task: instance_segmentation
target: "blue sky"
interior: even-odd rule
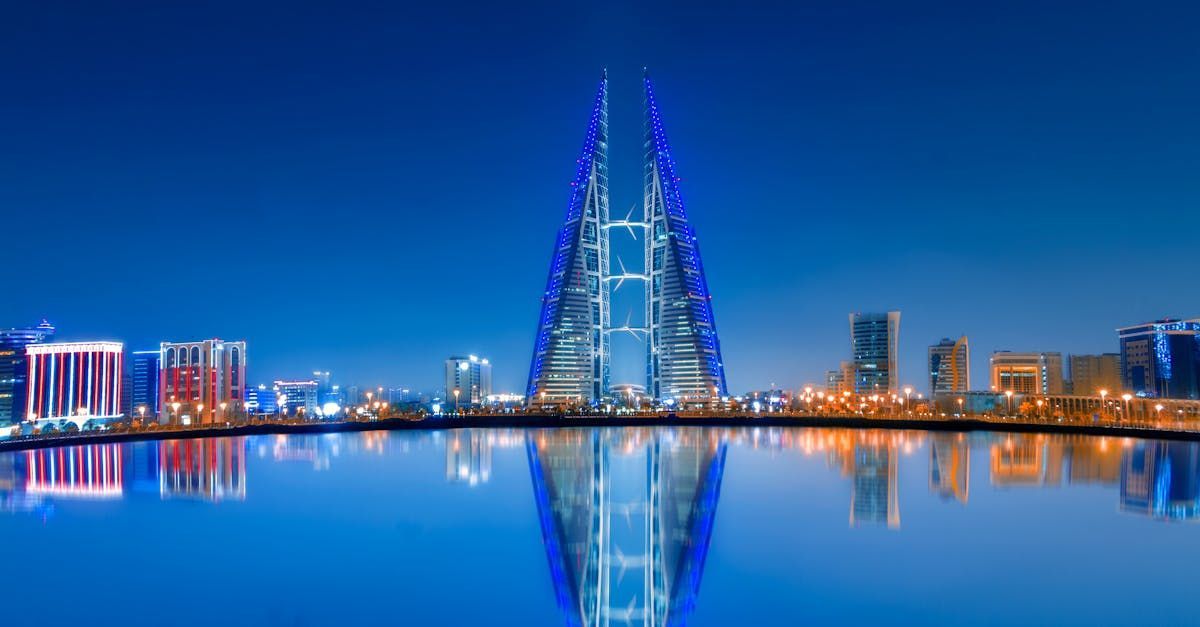
[[[641,66],[650,66],[703,254],[732,390],[814,382],[848,353],[848,311],[902,309],[901,379],[924,388],[924,348],[945,335],[970,335],[976,385],[984,384],[986,356],[994,350],[1115,351],[1115,327],[1165,315],[1198,315],[1193,236],[1200,224],[1200,55],[1193,38],[1200,7],[1184,3],[745,3],[723,7],[685,3],[524,3],[515,7],[453,3],[414,8],[385,3],[207,3],[203,5],[35,3],[9,9],[0,27],[0,207],[8,261],[0,327],[52,319],[66,338],[118,338],[139,349],[164,339],[245,338],[254,381],[330,368],[340,381],[433,388],[446,355],[470,351],[493,359],[497,388],[523,387],[545,273],[600,68],[611,74],[612,206],[621,209],[640,202]],[[626,345],[614,366],[616,380],[638,380],[640,350]]]

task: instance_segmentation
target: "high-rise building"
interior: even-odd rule
[[[708,287],[696,233],[689,221],[680,188],[680,180],[648,74],[643,78],[645,99],[644,222],[649,225],[645,242],[645,259],[647,322],[649,329],[647,344],[647,384],[650,395],[660,399],[705,399],[727,394],[724,366]]]
[[[679,187],[679,180],[649,77],[645,77],[644,207],[642,221],[609,220],[607,82],[606,75],[601,81],[572,188],[565,221],[557,237],[541,308],[526,395],[531,404],[596,403],[610,394],[611,333],[618,330],[646,334],[646,384],[651,397],[672,400],[699,400],[726,393],[724,367],[696,235],[688,220]],[[613,227],[645,230],[645,273],[630,273],[623,267],[614,275],[610,261],[608,231]],[[610,312],[610,291],[628,280],[645,280],[645,327],[612,327]]]
[[[139,416],[144,412],[145,416],[154,417],[159,416],[162,409],[160,404],[161,374],[161,350],[143,350],[130,353],[130,384],[127,390],[127,395],[130,399],[130,415]]]
[[[1015,394],[1048,395],[1063,394],[1065,389],[1062,354],[1057,352],[1022,352],[998,351],[993,353],[990,363],[991,383],[992,391],[1005,392],[1011,391]]]
[[[25,406],[25,419],[41,423],[52,422],[63,424],[70,421],[80,427],[90,420],[106,420],[120,417],[123,363],[123,344],[116,342],[69,342],[61,343],[30,344],[26,347],[28,391]]]
[[[302,411],[310,416],[317,416],[316,411],[319,406],[318,397],[319,382],[313,380],[275,380],[274,389],[277,395],[277,402],[280,409],[284,409],[296,413]]]
[[[453,401],[463,406],[477,406],[483,404],[486,397],[492,394],[492,368],[490,362],[486,359],[481,359],[473,354],[466,357],[453,356],[446,360],[444,366],[446,397],[448,401]]]
[[[1068,361],[1070,373],[1069,390],[1071,394],[1083,396],[1093,396],[1099,394],[1099,390],[1106,390],[1115,395],[1122,388],[1120,372],[1120,355],[1116,353],[1108,353],[1097,355],[1070,355]]]
[[[539,318],[526,395],[533,402],[561,404],[598,402],[607,391],[610,363],[608,334],[604,332],[609,324],[609,294],[603,281],[609,261],[608,232],[608,131],[607,78],[603,75],[595,100],[571,189],[565,219],[556,239]]]
[[[969,366],[970,354],[967,336],[962,336],[955,340],[945,338],[928,349],[928,358],[930,377],[930,390],[933,395],[965,392],[970,390],[970,373]]]
[[[1120,348],[1123,389],[1141,396],[1188,399],[1200,399],[1200,319],[1183,320],[1167,318],[1162,320],[1118,329]]]
[[[899,385],[898,362],[898,341],[901,311],[891,311],[886,313],[853,313],[849,314],[851,350],[854,369],[853,391],[859,394],[894,394],[898,392]]]
[[[175,422],[195,424],[208,424],[225,421],[230,414],[242,411],[246,388],[246,343],[242,341],[223,341],[218,338],[191,342],[164,342],[160,344],[160,392],[161,418]]]
[[[28,360],[25,348],[32,344],[48,342],[52,340],[55,332],[54,326],[44,320],[36,327],[0,329],[0,427],[23,421],[28,389]]]

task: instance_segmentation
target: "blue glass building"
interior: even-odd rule
[[[51,342],[55,333],[55,327],[45,320],[35,327],[0,329],[0,427],[25,420],[24,409],[26,404],[28,381],[28,361],[25,348],[31,344]]]
[[[1182,320],[1169,318],[1119,329],[1122,383],[1125,389],[1139,396],[1184,399],[1200,399],[1200,319]]]
[[[141,413],[141,408],[145,408],[145,415],[149,417],[157,417],[161,411],[160,398],[160,350],[154,350],[132,351],[130,358],[130,383],[127,396],[130,400],[129,415],[136,416]]]

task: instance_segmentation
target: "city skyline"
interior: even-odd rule
[[[1091,7],[1082,26],[1068,7],[1035,13],[933,6],[928,16],[886,15],[865,22],[856,10],[777,9],[727,22],[720,13],[683,17],[693,33],[653,33],[635,16],[594,16],[572,7],[560,18],[537,16],[535,37],[485,61],[476,53],[508,39],[481,14],[469,18],[482,33],[460,53],[409,26],[411,39],[398,43],[358,12],[326,25],[319,9],[302,11],[274,35],[197,61],[197,40],[221,38],[231,26],[164,8],[154,22],[76,12],[49,26],[37,8],[19,9],[5,51],[55,50],[14,71],[4,130],[11,150],[0,157],[0,204],[16,215],[53,217],[12,243],[12,258],[24,260],[36,275],[6,289],[4,328],[54,321],[63,340],[122,340],[129,351],[154,348],[161,340],[213,337],[244,339],[254,346],[248,384],[304,375],[318,367],[362,383],[434,387],[445,355],[474,353],[492,356],[498,390],[522,390],[546,255],[571,172],[562,156],[577,151],[578,113],[601,67],[630,84],[648,64],[659,83],[719,315],[730,390],[815,384],[848,353],[844,317],[851,311],[903,311],[899,382],[924,388],[927,347],[944,337],[971,337],[973,381],[987,381],[987,356],[996,350],[1098,354],[1118,351],[1115,329],[1169,316],[1188,319],[1200,312],[1200,294],[1178,288],[1163,267],[1189,267],[1188,247],[1129,237],[1117,226],[1129,217],[1188,233],[1198,225],[1194,150],[1200,127],[1190,114],[1197,87],[1177,78],[1195,64],[1182,15],[1151,15]],[[478,295],[442,291],[447,282],[426,274],[424,260],[458,253],[485,256]],[[640,158],[637,103],[614,105],[613,163]],[[584,41],[623,34],[629,46],[586,51],[554,34],[558,18],[577,23],[582,16],[596,19]],[[163,263],[151,250],[212,250],[207,263],[174,263],[171,281],[137,278]],[[641,196],[635,169],[614,172],[613,207],[620,215]],[[327,29],[361,32],[362,45],[315,52],[300,49]],[[642,382],[639,359],[613,366],[612,384]],[[1152,27],[1135,54],[1104,36],[1114,31],[1135,35]],[[530,64],[526,55],[546,47],[569,53]],[[484,173],[468,187],[455,183],[465,165]],[[161,45],[156,58],[132,56],[133,45]],[[1029,39],[1023,53],[1002,47],[1016,32]],[[757,34],[797,28],[787,43]],[[205,36],[169,41],[186,24]],[[410,60],[440,52],[436,69]],[[447,17],[432,7],[414,25]],[[191,230],[199,215],[217,231]],[[99,243],[109,264],[90,263]],[[625,85],[619,99],[636,101],[634,86]],[[165,79],[161,63],[183,68]],[[843,53],[873,39],[858,55]]]

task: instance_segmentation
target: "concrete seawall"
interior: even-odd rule
[[[0,441],[0,451],[9,451],[89,444],[150,440],[187,439],[278,434],[310,434],[389,430],[428,430],[482,428],[648,427],[652,426],[744,428],[765,427],[917,430],[948,432],[982,431],[1024,433],[1068,434],[1190,441],[1200,441],[1200,432],[1174,430],[1140,426],[1093,425],[1068,423],[1043,423],[971,419],[937,420],[818,416],[772,415],[725,415],[705,417],[689,416],[576,416],[513,414],[455,416],[420,419],[396,418],[366,421],[289,424],[275,423],[181,430],[159,430],[115,433],[77,434],[66,436],[29,438]]]

